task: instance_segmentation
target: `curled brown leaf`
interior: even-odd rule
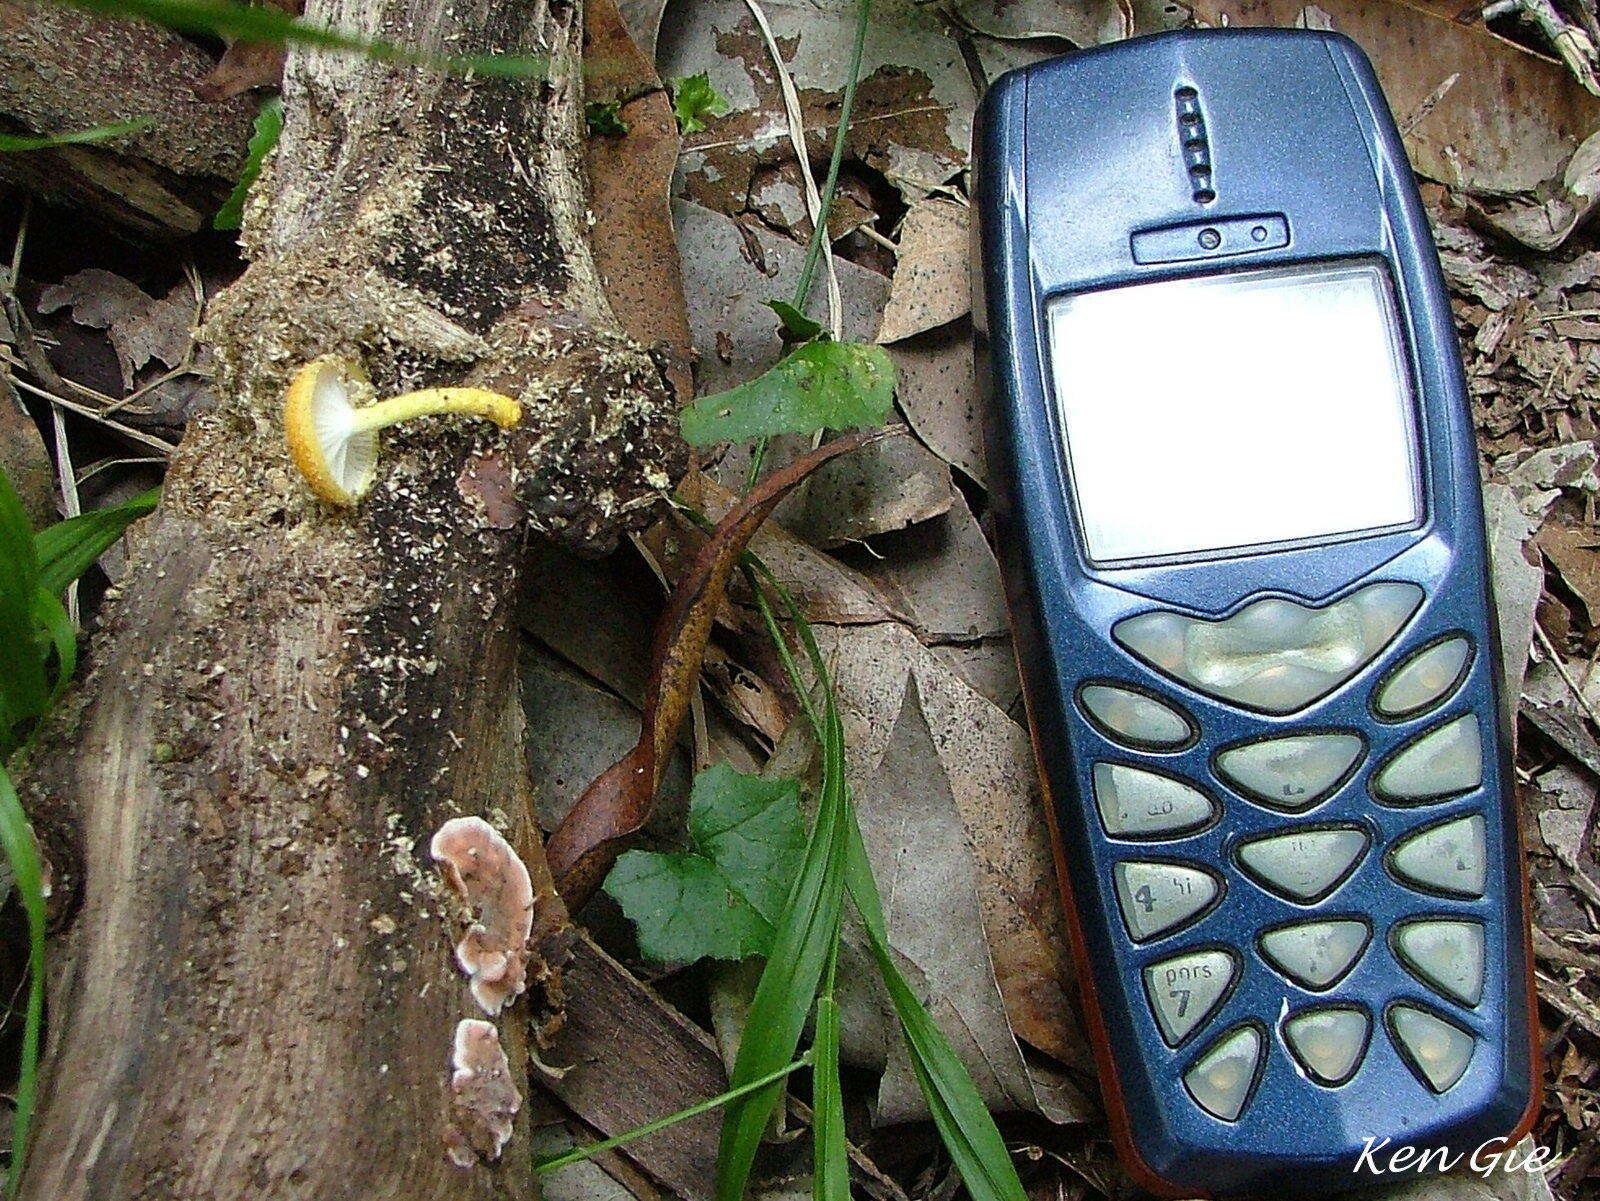
[[[561,896],[574,911],[591,895],[613,863],[624,839],[639,830],[651,814],[662,770],[679,731],[700,672],[714,618],[724,598],[729,578],[752,537],[784,497],[826,462],[881,439],[904,432],[902,425],[842,435],[775,471],[742,497],[724,516],[678,580],[657,626],[638,743],[590,785],[549,838],[545,851]]]

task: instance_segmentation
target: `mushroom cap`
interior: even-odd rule
[[[372,387],[361,365],[339,356],[327,355],[314,360],[299,371],[287,390],[284,413],[285,431],[291,457],[317,496],[331,505],[347,507],[356,504],[370,488],[375,478],[378,455],[378,431],[360,429],[356,421],[357,405],[366,399]]]

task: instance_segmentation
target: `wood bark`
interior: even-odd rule
[[[515,665],[515,597],[529,533],[600,549],[650,512],[682,464],[667,389],[650,355],[615,329],[585,245],[586,218],[576,165],[582,126],[578,10],[567,0],[324,0],[307,17],[440,52],[548,53],[551,68],[539,81],[456,77],[347,56],[290,55],[284,138],[246,217],[250,270],[216,302],[206,332],[218,361],[220,409],[192,424],[92,652],[93,671],[22,774],[52,872],[57,922],[44,1091],[22,1193],[30,1201],[127,1198],[528,1198],[533,1188],[522,1118],[499,1161],[462,1170],[446,1160],[451,1039],[460,1018],[480,1017],[450,956],[461,918],[439,889],[425,850],[435,828],[455,814],[482,814],[517,846],[541,891],[536,950],[556,961],[563,926],[530,813]],[[527,416],[509,435],[435,418],[388,437],[377,487],[354,515],[333,515],[310,499],[284,453],[279,413],[285,378],[317,353],[361,356],[380,390],[467,379],[519,396]],[[529,1094],[528,1032],[556,990],[548,977],[496,1020],[521,1094]]]
[[[0,129],[27,135],[56,135],[138,119],[150,120],[149,128],[102,145],[77,145],[0,156],[0,179],[76,212],[86,213],[138,239],[157,241],[185,236],[206,227],[231,190],[242,166],[257,100],[246,95],[208,104],[195,91],[215,63],[199,46],[174,32],[144,23],[93,16],[52,0],[0,0]]]

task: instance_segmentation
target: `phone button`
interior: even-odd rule
[[[1457,688],[1464,676],[1471,654],[1471,644],[1464,635],[1455,635],[1424,648],[1414,654],[1383,680],[1374,696],[1374,709],[1382,719],[1397,721],[1416,716],[1440,703]]]
[[[1144,979],[1151,1007],[1163,1036],[1169,1045],[1176,1046],[1205,1020],[1219,1004],[1236,974],[1236,964],[1233,956],[1222,950],[1209,949],[1182,954],[1156,963],[1144,969]]]
[[[1259,937],[1259,946],[1263,957],[1278,971],[1308,989],[1322,990],[1332,986],[1352,968],[1363,952],[1370,937],[1370,930],[1364,922],[1353,919],[1305,922],[1268,931]]]
[[[1323,800],[1349,774],[1364,750],[1363,739],[1350,733],[1322,733],[1279,737],[1246,743],[1221,752],[1217,757],[1217,769],[1226,781],[1251,798],[1273,808],[1298,813]]]
[[[1479,721],[1475,714],[1467,714],[1425,733],[1407,744],[1378,769],[1373,778],[1373,788],[1379,799],[1398,804],[1424,803],[1446,798],[1478,787],[1482,779],[1482,750]]]
[[[1403,963],[1426,983],[1447,997],[1468,1006],[1476,1006],[1482,995],[1484,979],[1484,934],[1482,925],[1473,921],[1441,919],[1415,919],[1397,925],[1390,936],[1394,950]]]
[[[1471,815],[1428,827],[1405,837],[1394,846],[1389,857],[1390,870],[1404,883],[1415,888],[1468,898],[1481,897],[1484,893],[1486,874],[1486,823],[1482,815]]]
[[[1205,911],[1220,894],[1220,884],[1214,876],[1202,869],[1164,862],[1128,862],[1116,865],[1114,872],[1118,899],[1127,927],[1135,941],[1144,941],[1172,930]]]
[[[1327,1007],[1303,1011],[1288,1020],[1283,1029],[1285,1041],[1298,1062],[1315,1081],[1331,1087],[1345,1083],[1353,1076],[1364,1054],[1370,1034],[1370,1019],[1365,1011],[1344,1007]]]
[[[1098,809],[1107,832],[1114,837],[1147,837],[1188,833],[1208,824],[1217,811],[1212,799],[1197,788],[1166,775],[1118,764],[1096,763],[1093,772],[1093,785]]]
[[[1388,1024],[1396,1044],[1409,1064],[1435,1092],[1444,1092],[1456,1083],[1466,1071],[1474,1050],[1474,1040],[1472,1035],[1442,1018],[1413,1005],[1397,1004],[1389,1011]]]
[[[1084,685],[1079,694],[1080,704],[1093,723],[1112,738],[1139,749],[1171,750],[1184,746],[1195,738],[1195,728],[1188,718],[1176,708],[1140,691],[1104,683]]]
[[[1196,1103],[1213,1116],[1228,1122],[1237,1120],[1248,1099],[1262,1055],[1263,1043],[1261,1032],[1254,1026],[1243,1026],[1221,1037],[1184,1074],[1185,1085]]]
[[[1356,674],[1387,645],[1421,604],[1423,589],[1407,582],[1374,583],[1320,609],[1282,598],[1261,598],[1226,619],[1209,620],[1167,611],[1151,611],[1121,620],[1113,628],[1113,637],[1129,651],[1160,671],[1212,697],[1276,715],[1298,711]]]
[[[1309,903],[1322,899],[1347,877],[1366,850],[1369,840],[1367,834],[1358,827],[1295,830],[1252,840],[1238,847],[1237,856],[1245,872],[1266,888],[1290,900]]]

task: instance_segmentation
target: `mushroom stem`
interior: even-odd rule
[[[468,414],[485,418],[504,428],[514,426],[521,418],[521,407],[517,401],[496,392],[472,387],[443,387],[414,391],[367,405],[353,411],[354,429],[363,432],[377,430],[415,417],[452,413]]]

